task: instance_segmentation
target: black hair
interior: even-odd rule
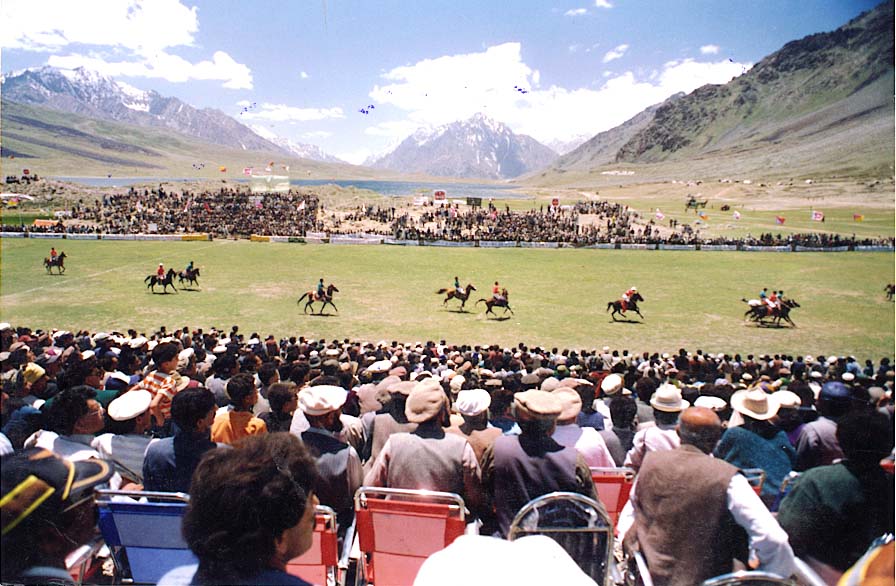
[[[877,467],[882,459],[886,457],[892,450],[894,446],[893,428],[888,417],[882,413],[871,409],[859,409],[845,416],[838,422],[836,436],[842,450],[848,461],[863,467]]]
[[[179,353],[178,346],[172,342],[165,342],[157,345],[152,351],[152,359],[158,369],[162,363],[167,362],[177,357]]]
[[[612,421],[614,426],[625,429],[631,427],[637,414],[637,404],[634,398],[630,396],[621,395],[614,398],[610,401],[609,408]]]
[[[297,391],[297,386],[293,383],[289,382],[273,383],[268,389],[267,394],[267,398],[269,402],[272,413],[280,413],[284,405],[290,401],[295,395]]]
[[[230,404],[238,409],[243,408],[245,398],[250,396],[255,390],[255,384],[253,375],[246,373],[239,373],[230,378],[226,386],[226,391],[230,398]]]
[[[48,431],[53,431],[61,435],[71,435],[78,419],[89,411],[88,400],[96,398],[96,390],[83,384],[62,391],[54,397],[52,401],[44,411],[45,417],[45,426]]]
[[[215,406],[215,398],[212,392],[204,388],[188,388],[174,395],[171,404],[171,418],[181,430],[188,431],[195,430],[198,422],[206,417]]]

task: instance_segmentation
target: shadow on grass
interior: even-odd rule
[[[469,314],[472,312],[471,311],[464,309],[456,309],[444,308],[444,311],[446,311],[450,313],[465,314]]]
[[[313,313],[309,314],[303,314],[309,317],[320,317],[325,318],[334,317],[338,317],[338,314],[334,313]]]
[[[621,324],[628,324],[643,325],[644,323],[643,321],[631,319],[617,319],[615,320],[611,320],[610,323]]]
[[[492,318],[493,317],[486,317],[486,321],[490,321],[499,322],[508,321],[512,316],[507,315],[509,316],[500,316]]]

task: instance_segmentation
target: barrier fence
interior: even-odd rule
[[[501,248],[565,248],[641,250],[779,252],[895,252],[896,247],[883,245],[846,245],[827,247],[806,246],[795,244],[779,246],[768,246],[741,244],[680,244],[658,243],[598,243],[583,245],[567,242],[491,241],[484,240],[466,241],[399,239],[370,234],[359,234],[345,235],[320,232],[310,232],[303,236],[283,236],[251,235],[250,242],[351,245],[384,245],[403,246]],[[213,241],[212,235],[203,233],[195,234],[77,234],[26,232],[0,232],[0,238],[16,238],[129,241]]]

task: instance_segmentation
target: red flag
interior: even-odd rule
[[[813,221],[817,221],[821,222],[824,221],[824,213],[821,211],[815,210],[813,211],[812,212],[811,218]]]
[[[862,222],[864,219],[864,215],[862,214],[854,213],[853,216],[854,221],[858,222]]]
[[[784,224],[786,220],[784,217],[780,216],[776,216],[776,223],[780,225],[782,225]]]
[[[253,168],[251,167],[246,167],[244,168],[243,169],[243,174],[249,176],[252,174]]]

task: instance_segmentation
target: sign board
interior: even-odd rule
[[[436,201],[442,201],[446,200],[446,192],[443,190],[434,190],[433,195],[433,199]]]
[[[466,199],[466,203],[468,206],[477,207],[482,207],[482,198],[480,197],[467,197]]]

